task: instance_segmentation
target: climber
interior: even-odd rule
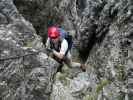
[[[70,52],[70,50],[72,46],[72,36],[69,35],[69,36],[65,33],[64,29],[54,26],[50,26],[49,28],[48,26],[48,38],[45,45],[48,51],[50,51],[49,55],[59,62],[60,63],[62,64],[63,62],[69,66],[70,67],[80,67],[83,72],[87,71],[86,70],[85,66],[86,65],[75,62],[72,62],[72,58]]]

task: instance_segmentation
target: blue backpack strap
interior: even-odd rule
[[[58,28],[58,30],[60,34],[61,37],[64,38],[66,37],[67,33],[63,28]]]

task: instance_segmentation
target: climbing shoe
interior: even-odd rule
[[[80,67],[83,72],[86,72],[86,68],[85,64],[81,64],[81,66]]]

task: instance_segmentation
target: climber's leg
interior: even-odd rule
[[[86,69],[85,65],[77,62],[73,62],[71,57],[68,58],[67,56],[64,61],[64,64],[65,62],[68,66],[69,67],[74,68],[72,67],[77,67],[81,68],[81,70],[85,72],[86,70]]]

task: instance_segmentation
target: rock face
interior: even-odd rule
[[[1,41],[0,56],[3,59],[11,56],[26,55],[14,60],[8,60],[5,62],[1,62],[1,92],[1,99],[5,98],[12,97],[12,100],[24,97],[24,99],[32,99],[30,100],[43,99],[41,98],[48,100],[48,95],[51,93],[46,90],[50,91],[50,87],[42,92],[42,89],[46,86],[44,81],[39,82],[41,83],[36,83],[36,73],[43,73],[42,76],[45,76],[41,66],[48,71],[48,75],[53,76],[58,66],[53,66],[51,70],[55,69],[52,74],[47,68],[51,68],[46,63],[47,61],[54,62],[50,60],[46,60],[47,57],[41,58],[44,53],[42,52],[38,54],[34,55],[27,55],[29,53],[35,53],[39,50],[43,49],[42,44],[39,37],[35,35],[35,31],[32,26],[24,20],[23,16],[32,23],[36,30],[38,35],[43,36],[45,42],[46,38],[47,26],[52,23],[56,25],[61,25],[69,32],[74,36],[74,42],[76,42],[78,48],[76,49],[77,53],[80,53],[82,59],[86,62],[87,66],[87,74],[90,78],[84,81],[88,84],[84,85],[82,78],[85,78],[86,74],[78,74],[75,78],[71,79],[67,72],[60,75],[60,80],[57,79],[53,85],[53,91],[51,95],[51,100],[118,100],[132,100],[133,98],[132,93],[133,95],[133,70],[132,47],[133,45],[132,38],[133,2],[132,0],[53,0],[13,0],[13,2],[10,0],[0,0],[0,26],[1,33],[0,37]],[[18,85],[13,85],[11,76],[13,75],[20,78],[14,82],[18,83]],[[48,79],[47,84],[52,84],[51,79],[44,77],[39,79],[42,80]],[[21,69],[25,70],[28,68],[27,65],[31,68],[24,73],[19,70]],[[63,84],[64,80],[67,85],[67,87]],[[22,16],[18,13],[17,8],[22,15]],[[11,44],[11,48],[6,48]],[[87,90],[83,90],[85,85]],[[24,74],[15,74],[19,72]],[[16,69],[15,72],[11,70]],[[35,82],[29,82],[30,80]],[[70,87],[72,89],[70,92]],[[25,65],[21,64],[24,63]],[[10,77],[6,76],[9,75]],[[60,92],[62,95],[61,97]]]
[[[97,84],[96,83],[95,89],[93,88],[92,90],[96,89],[97,93],[97,98],[101,99],[118,100],[122,100],[120,99],[127,100],[132,100],[132,95],[131,97],[132,92],[132,88],[131,83],[132,85],[131,79],[132,81],[130,74],[131,76],[132,71],[131,70],[132,68],[130,67],[132,62],[130,58],[133,55],[129,54],[133,51],[131,50],[132,46],[132,38],[130,37],[132,33],[132,1],[128,0],[129,1],[124,0],[122,1],[106,1],[100,3],[97,1],[96,3],[98,7],[98,13],[94,8],[94,7],[90,5],[94,11],[93,10],[94,15],[88,15],[94,20],[97,27],[95,31],[95,42],[90,52],[89,58],[87,60],[87,64],[89,64],[94,70],[94,74],[96,75],[95,79]],[[129,71],[130,69],[130,73],[129,75]]]
[[[50,58],[46,55],[43,49],[43,44],[40,37],[36,35],[36,32],[30,23],[23,18],[18,12],[16,8],[11,0],[0,0],[0,99],[3,100],[49,100],[50,94],[52,90],[53,78],[55,74],[57,71],[58,66],[59,66],[57,62]]]
[[[69,1],[67,2],[70,8],[70,10],[67,5],[64,8],[66,7],[68,11],[64,12],[68,18],[69,17],[71,22],[76,30],[77,39],[79,39],[80,43],[80,48],[79,48],[82,56],[87,60],[86,64],[91,68],[88,69],[88,73],[91,77],[89,81],[95,84],[91,86],[91,89],[88,94],[85,98],[97,100],[132,100],[132,66],[132,32],[132,15],[133,11],[132,8],[132,4],[133,2],[130,0],[117,0],[119,1],[111,0],[101,0],[84,0],[84,3],[80,0],[72,0],[74,1]],[[71,14],[71,16],[69,12],[73,13]],[[60,8],[60,5],[57,7]],[[73,6],[72,8],[70,7]]]

